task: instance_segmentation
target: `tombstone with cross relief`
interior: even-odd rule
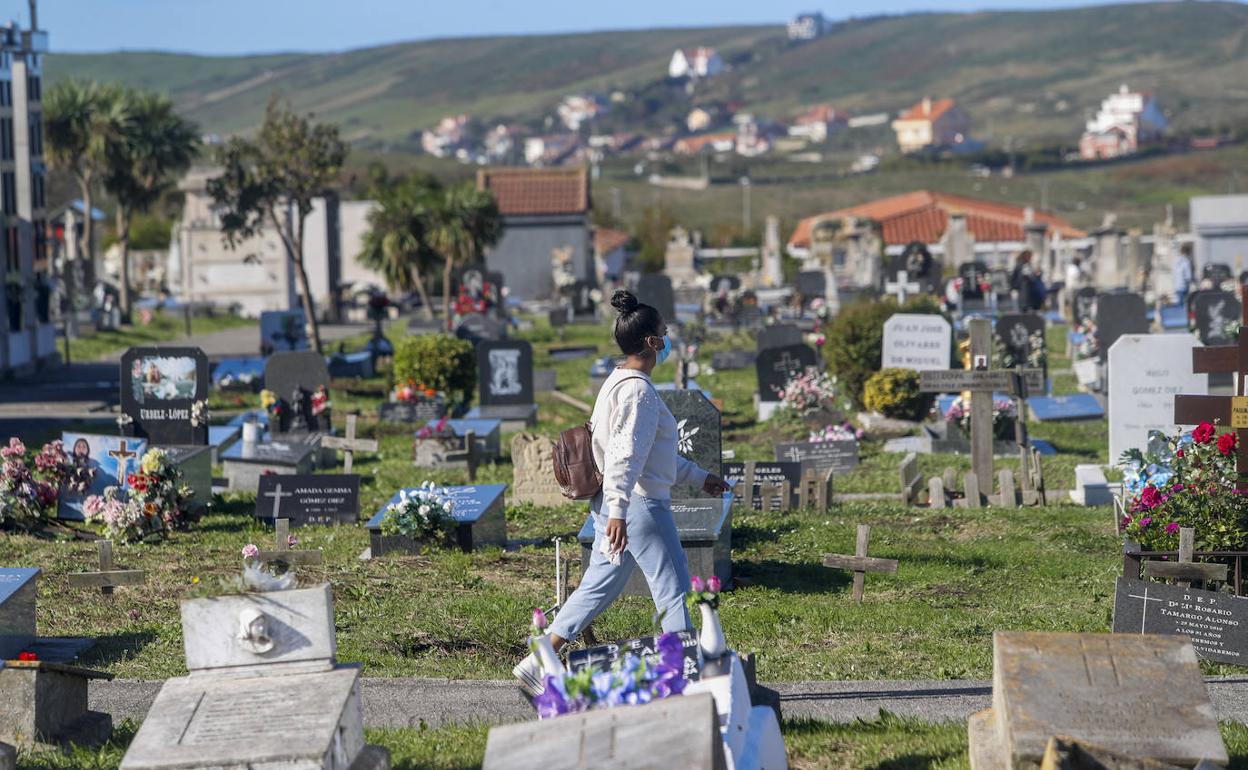
[[[781,402],[780,391],[795,377],[816,366],[816,356],[814,351],[806,345],[798,344],[764,349],[759,352],[756,362],[756,369],[758,380],[759,417],[763,420],[768,419]]]
[[[906,270],[902,270],[897,272],[895,281],[888,281],[885,285],[885,293],[894,296],[899,306],[904,305],[910,296],[918,294],[922,290],[922,286],[917,282],[911,280]]]

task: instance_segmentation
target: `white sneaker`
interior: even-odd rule
[[[513,675],[518,680],[520,687],[530,698],[534,698],[544,692],[544,675],[542,665],[534,653],[530,653],[518,664],[513,669]]]

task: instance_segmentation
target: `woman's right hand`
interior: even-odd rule
[[[626,520],[624,519],[613,518],[609,519],[606,530],[606,536],[610,546],[612,555],[622,554],[626,548],[628,543]]]

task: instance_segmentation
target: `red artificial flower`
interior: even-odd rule
[[[1162,497],[1160,492],[1157,488],[1150,486],[1146,486],[1142,491],[1140,499],[1140,505],[1146,509],[1150,509],[1154,508],[1162,502]]]
[[[1180,449],[1176,451],[1176,457],[1181,458],[1184,456],[1184,450]]]
[[[38,661],[38,656],[33,651],[21,651],[18,655],[18,661],[33,662]]]
[[[1234,453],[1237,445],[1237,436],[1233,431],[1220,435],[1217,441],[1217,446],[1220,453],[1225,456],[1229,456]]]
[[[1207,422],[1202,422],[1193,430],[1192,435],[1194,442],[1201,444],[1207,443],[1213,438],[1215,430],[1213,425]]]

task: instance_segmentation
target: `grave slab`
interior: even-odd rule
[[[461,419],[451,419],[447,421],[446,427],[450,429],[456,437],[462,438],[471,432],[475,435],[478,457],[482,459],[497,459],[501,453],[501,438],[502,420],[489,418],[466,417]],[[438,420],[430,420],[425,426],[431,428],[436,427]]]
[[[1073,394],[1057,396],[1041,396],[1030,398],[1027,403],[1033,419],[1042,422],[1092,420],[1103,418],[1106,410],[1092,394]]]
[[[211,464],[215,466],[221,463],[221,454],[233,444],[241,438],[242,426],[223,425],[221,426],[209,426],[208,433],[208,440],[211,451]]]
[[[305,442],[291,440],[289,434],[285,439],[253,444],[238,441],[222,454],[222,465],[231,490],[248,491],[257,490],[261,476],[268,474],[298,475],[310,473],[314,466],[314,448]]]
[[[307,475],[266,475],[259,477],[255,516],[271,525],[279,518],[288,519],[292,528],[310,525],[330,526],[356,524],[359,517],[359,499],[360,477],[355,474],[311,474]]]
[[[537,424],[538,408],[536,404],[521,404],[519,405],[484,405],[473,407],[464,415],[464,419],[471,420],[499,420],[502,432],[517,432]]]
[[[724,585],[730,585],[731,575],[732,497],[730,493],[721,498],[702,498],[691,500],[672,500],[671,506],[681,543],[688,561],[689,574],[707,577],[716,574]],[[582,574],[589,566],[595,536],[594,517],[591,513],[577,535],[582,548]],[[640,569],[635,569],[624,588],[624,595],[650,596],[648,585]]]
[[[36,604],[37,580],[41,570],[37,568],[0,568],[0,661],[14,659],[34,641],[36,636]]]
[[[455,541],[464,552],[490,546],[504,547],[506,543],[506,522],[504,512],[504,494],[507,484],[474,485],[443,487],[444,491],[452,498],[452,513],[459,525]],[[405,553],[419,553],[421,545],[404,536],[383,534],[381,524],[386,508],[401,499],[402,492],[396,492],[392,498],[376,512],[365,526],[369,530],[371,555],[375,559],[392,552]]]
[[[1180,635],[1189,638],[1198,656],[1208,660],[1242,666],[1248,661],[1248,599],[1224,592],[1118,577],[1116,585],[1112,631],[1123,634],[1147,634]]]
[[[309,588],[259,593],[237,594],[183,601],[181,608],[185,659],[190,676],[253,676],[261,673],[320,672],[332,670],[336,649],[335,631],[329,583]],[[223,623],[222,618],[242,618],[250,610],[261,612],[267,619],[268,635],[272,644],[265,647],[241,644],[236,639],[239,629],[237,623]]]
[[[1107,481],[1101,466],[1093,464],[1080,464],[1075,466],[1076,488],[1069,491],[1071,500],[1077,504],[1091,506],[1113,504],[1113,498]]]
[[[851,440],[842,441],[802,442],[784,442],[776,444],[773,451],[777,462],[796,462],[802,464],[803,469],[812,468],[820,472],[831,470],[836,473],[848,472],[859,465],[859,451],[858,442]]]
[[[22,748],[70,744],[95,746],[104,742],[112,733],[112,720],[110,715],[90,710],[88,706],[88,688],[91,681],[112,679],[111,675],[75,666],[38,661],[21,661],[9,660],[0,671],[0,741]]]

